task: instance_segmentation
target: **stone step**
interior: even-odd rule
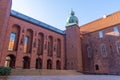
[[[83,73],[80,73],[74,70],[53,70],[39,69],[12,69],[11,74],[12,75],[80,75]]]

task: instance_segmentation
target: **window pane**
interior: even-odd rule
[[[10,39],[9,43],[8,50],[12,51],[14,48],[15,41],[16,33],[11,33],[10,35]]]
[[[27,48],[29,39],[29,36],[26,36],[25,39],[24,48],[24,52],[27,52]]]
[[[114,32],[115,34],[119,34],[118,27],[114,27]]]
[[[101,31],[99,31],[99,37],[102,38],[103,38],[103,32]]]

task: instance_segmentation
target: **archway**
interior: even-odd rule
[[[59,70],[61,69],[61,63],[58,59],[56,62],[56,69]]]
[[[47,61],[47,69],[52,69],[52,62],[49,58]]]
[[[23,69],[29,69],[30,67],[30,58],[26,56],[24,57],[23,58]]]
[[[37,58],[36,61],[36,69],[42,69],[42,60],[39,58]]]
[[[16,58],[14,55],[8,55],[7,57],[6,55],[5,67],[8,67],[15,68],[15,64]]]

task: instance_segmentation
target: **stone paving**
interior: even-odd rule
[[[8,80],[120,80],[120,76],[112,75],[70,75],[64,76],[66,75],[62,76],[10,76],[9,75]]]

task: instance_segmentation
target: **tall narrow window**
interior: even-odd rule
[[[29,29],[27,29],[25,38],[24,45],[24,52],[29,53],[33,52],[32,51],[32,44],[34,44],[33,39],[33,30]],[[33,46],[34,48],[34,45]]]
[[[117,41],[116,44],[118,54],[120,54],[120,41]]]
[[[34,46],[35,49],[36,47],[36,39],[35,39],[34,43],[33,47]]]
[[[51,56],[51,42],[48,42],[48,56]]]
[[[53,38],[50,36],[49,35],[48,42],[48,56],[50,56],[50,58],[53,54]]]
[[[38,40],[38,47],[37,54],[41,54],[40,46],[40,42],[41,42],[39,38]]]
[[[105,57],[107,56],[107,52],[106,49],[105,44],[102,44],[101,47],[101,54],[104,58]]]
[[[60,58],[61,56],[61,40],[59,39],[57,39],[57,57]]]
[[[38,36],[38,44],[37,53],[38,55],[42,55],[43,53],[43,49],[44,41],[44,37],[43,33],[39,33]]]
[[[18,43],[19,41],[20,27],[20,26],[16,24],[14,24],[11,28],[10,38],[9,39],[8,50],[11,51],[17,51],[18,49],[18,45],[19,47]]]
[[[9,43],[8,50],[13,51],[14,49],[15,41],[16,35],[17,34],[12,32],[10,35],[10,39]]]
[[[116,35],[119,34],[119,31],[117,26],[116,26],[112,29],[114,29],[114,32]]]
[[[87,47],[88,58],[91,58],[92,56],[92,49],[89,47]]]
[[[99,38],[103,38],[103,31],[99,31]]]
[[[25,39],[24,48],[24,52],[29,52],[27,50],[29,38],[29,36],[26,36]]]

